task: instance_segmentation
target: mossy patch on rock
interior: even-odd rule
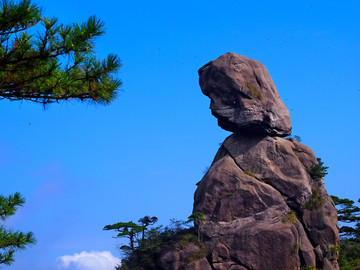
[[[246,171],[243,171],[245,174],[254,178],[256,178],[255,175],[254,176],[251,172],[244,170]]]
[[[308,202],[307,202],[303,205],[303,209],[306,209],[311,210],[311,211],[320,209],[325,204],[326,200],[321,198],[318,190],[313,188],[312,190],[312,194]]]
[[[196,245],[201,249],[187,258],[186,261],[187,264],[202,258],[206,257],[208,253],[208,250],[205,245],[202,241],[198,240],[196,236],[192,234],[187,234],[183,235],[177,247],[177,249],[178,251],[186,249],[184,248],[191,243],[195,244]]]
[[[298,253],[300,247],[298,243],[295,243],[292,247],[291,253],[294,254]]]
[[[297,219],[295,212],[292,210],[287,214],[289,215],[284,216],[282,220],[283,223],[288,223],[295,224]]]
[[[250,91],[251,95],[253,98],[257,98],[261,99],[261,94],[251,83],[247,82],[246,81],[246,85]]]

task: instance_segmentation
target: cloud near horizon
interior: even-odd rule
[[[94,251],[88,252],[84,251],[80,253],[76,253],[72,255],[67,255],[61,256],[56,259],[56,263],[60,269],[77,270],[112,270],[116,265],[120,265],[120,259],[115,257],[108,251]]]

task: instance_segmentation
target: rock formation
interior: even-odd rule
[[[211,108],[213,115],[217,117],[220,127],[233,132],[221,145],[210,168],[198,185],[194,198],[194,212],[202,212],[206,221],[199,221],[197,227],[201,239],[207,247],[208,255],[201,259],[201,264],[206,266],[192,269],[237,270],[294,270],[306,266],[313,266],[326,270],[338,269],[336,248],[339,244],[337,213],[333,202],[326,192],[322,178],[312,177],[308,171],[319,163],[311,149],[295,140],[280,138],[290,134],[291,128],[290,115],[282,101],[270,76],[266,69],[261,63],[233,53],[228,53],[202,67],[199,71],[201,89],[211,100]]]
[[[276,88],[265,66],[259,62],[233,53],[227,53],[203,66],[199,71],[200,78],[199,82],[203,93],[211,99],[211,103],[210,107],[214,116],[218,118],[218,123],[223,129],[237,133],[247,133],[264,134],[283,137],[291,134],[291,124],[289,112],[280,98]]]
[[[266,69],[261,63],[233,53],[227,53],[202,67],[199,71],[201,88],[204,94],[210,97],[212,114],[217,117],[219,126],[234,133],[225,139],[217,153],[210,168],[199,183],[194,196],[194,213],[202,213],[204,217],[195,222],[197,235],[190,235],[191,242],[182,240],[167,247],[158,255],[157,269],[168,270],[286,270],[312,269],[339,270],[337,262],[339,241],[337,214],[333,201],[327,194],[322,176],[313,172],[321,165],[311,149],[294,139],[281,138],[291,134],[291,123],[289,113],[282,101],[270,76]]]

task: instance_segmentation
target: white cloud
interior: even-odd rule
[[[88,252],[84,251],[80,253],[76,253],[73,255],[65,255],[57,258],[56,261],[58,265],[61,269],[88,270],[114,270],[115,266],[120,264],[120,259],[115,257],[108,251],[94,251]]]

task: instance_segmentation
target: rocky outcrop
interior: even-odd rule
[[[280,98],[275,86],[265,67],[261,63],[233,53],[228,53],[202,67],[199,71],[201,89],[211,100],[210,108],[218,120],[220,127],[233,132],[222,144],[217,153],[210,168],[199,183],[194,196],[194,213],[199,212],[204,216],[195,222],[196,237],[186,245],[181,241],[165,249],[159,256],[158,269],[169,270],[177,269],[196,270],[300,270],[310,266],[325,270],[338,270],[337,257],[339,242],[337,215],[334,203],[328,195],[321,175],[314,175],[312,168],[319,166],[317,158],[310,148],[293,139],[284,139],[291,131],[290,115]]]
[[[194,198],[194,212],[204,213],[205,221],[199,221],[197,227],[200,236],[208,250],[207,260],[213,269],[220,270],[226,269],[257,270],[295,270],[307,265],[326,270],[338,269],[336,248],[339,244],[337,213],[333,202],[326,192],[322,178],[312,179],[308,171],[319,163],[312,150],[294,139],[280,138],[291,133],[290,115],[280,98],[271,78],[266,69],[261,63],[232,53],[227,53],[199,69],[201,87],[204,94],[210,97],[212,113],[216,116],[220,127],[235,132],[225,140],[218,151],[210,168],[198,185]]]
[[[218,152],[210,169],[199,183],[195,195],[194,212],[202,212],[205,216],[206,221],[201,222],[199,226],[200,234],[211,254],[210,261],[215,269],[227,269],[227,265],[237,265],[247,269],[298,269],[302,266],[308,266],[312,265],[322,269],[338,269],[336,260],[331,247],[338,245],[338,236],[337,217],[334,205],[331,199],[327,194],[322,180],[313,181],[307,171],[318,162],[311,149],[294,140],[289,140],[277,137],[261,136],[248,136],[233,134],[225,140]],[[315,199],[318,203],[311,204]]]
[[[276,88],[265,66],[259,62],[233,53],[226,53],[214,61],[209,62],[199,70],[200,79],[199,80],[202,92],[211,99],[211,103],[210,107],[213,115],[217,117],[220,127],[226,130],[238,133],[244,132],[251,133],[261,133],[273,136],[288,136],[291,132],[291,124],[289,112],[280,98]]]
[[[197,240],[194,235],[190,234],[183,236],[181,240],[174,244],[165,248],[161,253],[157,262],[157,269],[164,270],[212,270],[212,269],[208,261],[205,257],[208,253],[207,249],[203,243]]]

